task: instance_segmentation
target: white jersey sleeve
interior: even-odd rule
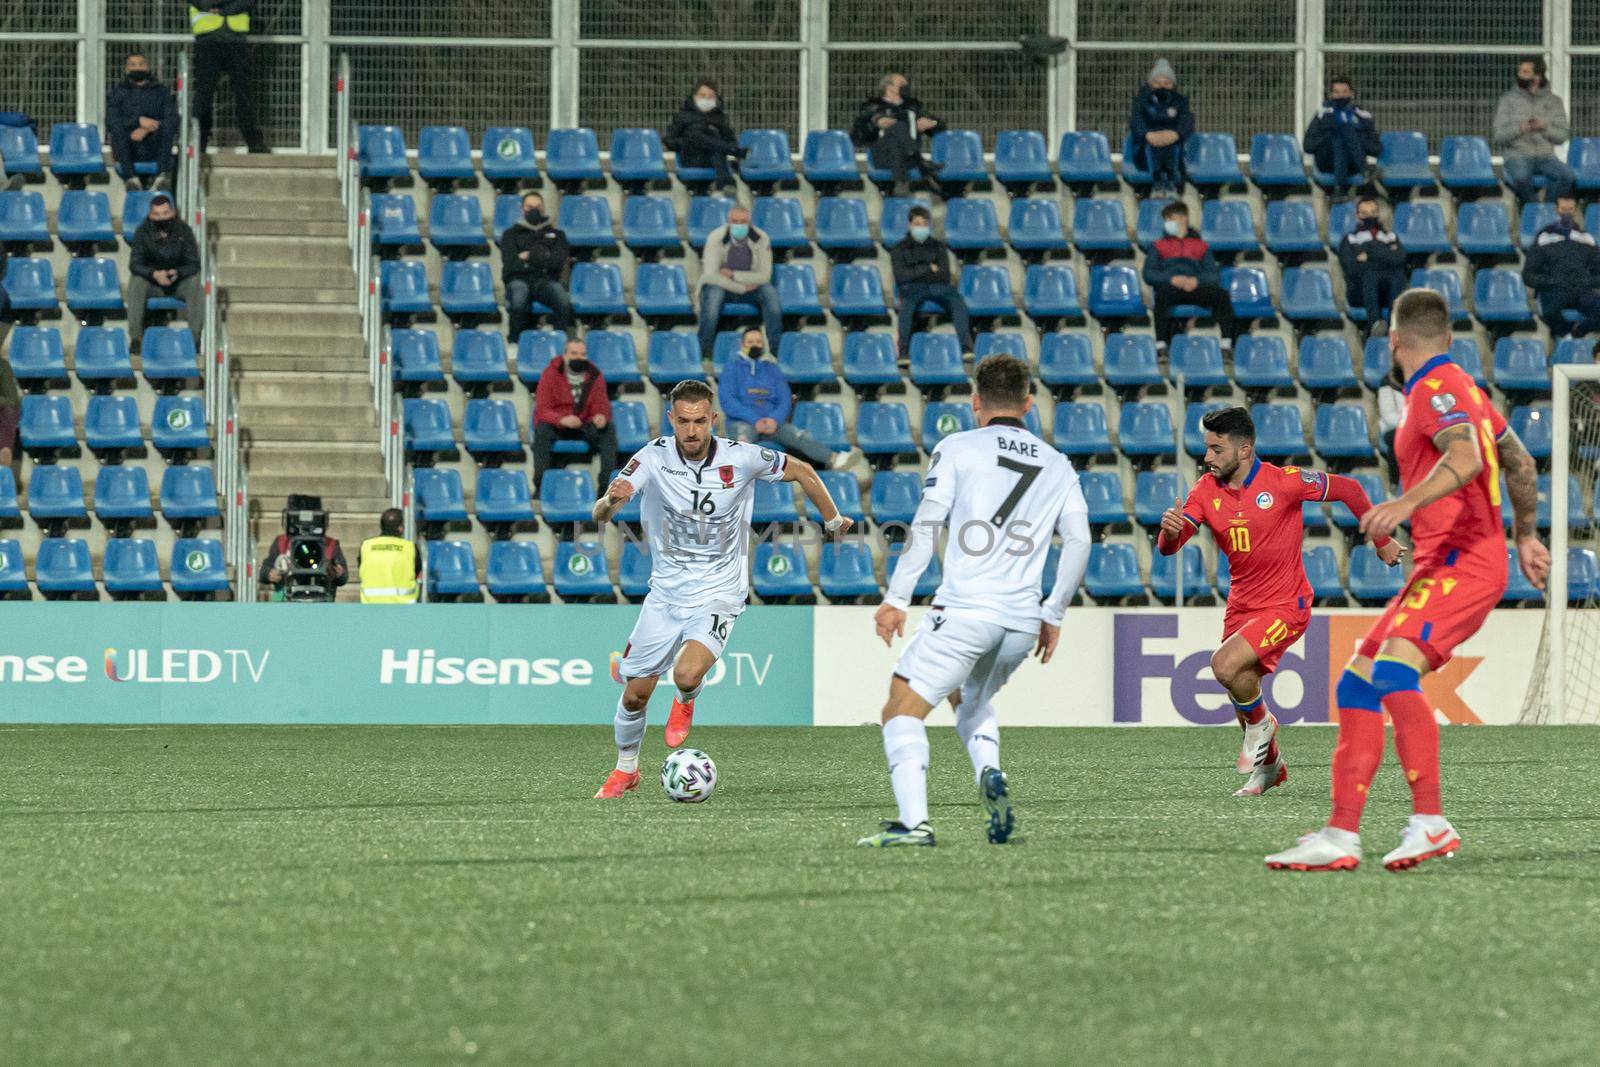
[[[617,477],[632,484],[636,494],[645,490],[651,481],[659,459],[662,454],[661,438],[646,445],[633,455],[619,471]]]
[[[1075,594],[1086,572],[1091,550],[1091,540],[1087,506],[1076,471],[1071,469],[1071,478],[1066,501],[1056,525],[1056,533],[1062,538],[1062,548],[1051,594],[1040,606],[1041,620],[1053,626],[1061,626],[1067,605]]]
[[[731,442],[740,472],[744,477],[769,482],[780,482],[784,480],[789,458],[785,453],[746,442]]]
[[[918,581],[931,560],[937,545],[939,530],[946,524],[954,499],[956,479],[954,464],[941,467],[945,438],[935,447],[923,485],[923,496],[913,519],[907,542],[896,564],[884,602],[902,609],[909,605]]]

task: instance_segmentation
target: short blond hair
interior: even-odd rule
[[[1405,291],[1395,300],[1392,309],[1392,329],[1419,343],[1446,337],[1450,333],[1451,320],[1448,304],[1443,296],[1434,290],[1425,288],[1413,288]]]

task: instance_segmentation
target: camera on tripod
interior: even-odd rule
[[[337,583],[329,556],[327,539],[328,513],[323,509],[320,497],[311,495],[289,495],[283,514],[284,528],[288,543],[287,560],[280,560],[280,569],[285,572],[284,595],[286,600],[304,602],[325,602],[333,600]]]

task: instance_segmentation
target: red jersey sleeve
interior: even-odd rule
[[[1476,408],[1483,404],[1481,391],[1463,375],[1447,375],[1440,373],[1425,378],[1414,385],[1407,398],[1407,418],[1420,436],[1430,440],[1439,433],[1454,426],[1471,423]]]
[[[1193,527],[1196,532],[1205,527],[1204,516],[1202,501],[1203,497],[1203,481],[1198,481],[1188,492],[1182,509],[1184,517]]]
[[[1286,484],[1281,491],[1296,501],[1322,502],[1328,499],[1329,482],[1327,473],[1290,466],[1282,468]]]

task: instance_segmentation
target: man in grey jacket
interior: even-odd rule
[[[772,282],[773,272],[772,248],[768,236],[751,225],[749,208],[736,206],[729,211],[728,222],[708,234],[703,251],[699,285],[699,337],[703,358],[712,359],[718,326],[725,302],[730,299],[752,302],[758,306],[770,348],[776,352],[783,329],[782,314],[777,292]]]
[[[1537,200],[1536,176],[1546,179],[1545,200],[1552,203],[1559,197],[1572,195],[1575,182],[1574,172],[1554,155],[1554,146],[1568,141],[1570,124],[1563,101],[1550,90],[1543,58],[1522,60],[1517,71],[1517,86],[1499,97],[1493,121],[1493,147],[1503,155],[1503,174],[1521,203]]]

